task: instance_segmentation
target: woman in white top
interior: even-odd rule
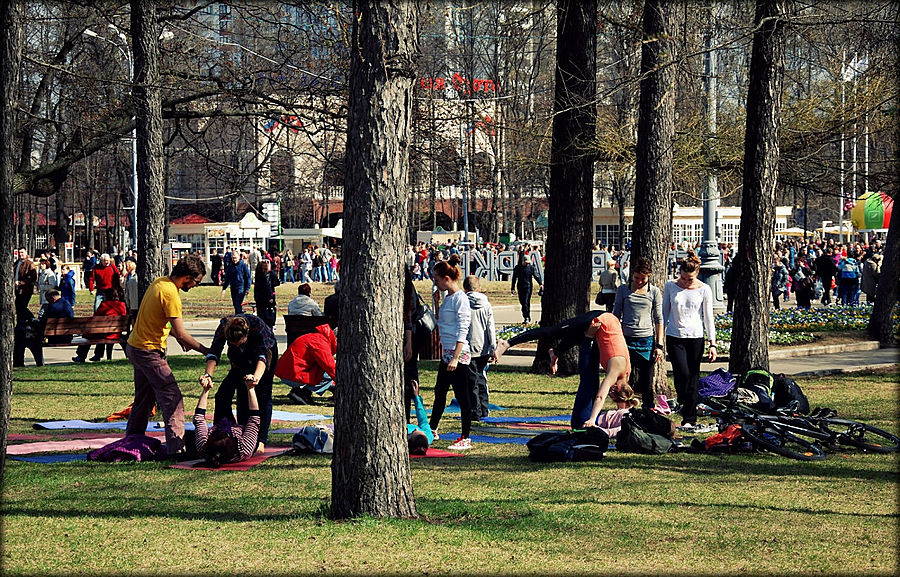
[[[468,339],[471,316],[471,311],[467,295],[460,289],[459,282],[462,274],[459,268],[445,261],[439,261],[433,269],[433,279],[438,290],[448,292],[438,311],[438,327],[442,350],[442,356],[436,380],[434,401],[430,424],[432,431],[437,431],[440,420],[445,408],[447,392],[452,387],[460,408],[462,427],[462,436],[447,448],[461,450],[472,448],[471,442],[469,438],[471,425],[471,402],[466,369],[458,365],[468,365],[471,361]]]
[[[681,265],[679,277],[666,283],[663,294],[663,317],[665,321],[666,346],[673,369],[674,382],[679,404],[681,405],[682,427],[691,430],[696,424],[698,399],[697,394],[700,366],[704,348],[704,330],[709,343],[708,361],[713,362],[716,357],[716,337],[712,304],[712,293],[710,287],[697,279],[700,268],[700,260],[693,251],[689,251]]]

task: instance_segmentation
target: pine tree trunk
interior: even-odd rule
[[[591,151],[596,134],[596,38],[598,11],[597,1],[560,0],[557,6],[557,58],[551,152],[549,210],[541,325],[553,325],[587,310],[590,290],[591,266],[594,155]],[[549,373],[548,348],[557,347],[558,343],[542,339],[538,344],[538,350],[532,368],[534,372]],[[577,348],[559,351],[559,375],[577,374]]]
[[[668,249],[670,244],[673,182],[673,145],[675,133],[675,72],[673,63],[675,46],[671,33],[674,28],[672,3],[665,0],[649,0],[644,4],[640,91],[635,176],[635,205],[630,258],[632,262],[642,257],[648,259],[653,271],[652,282],[662,290],[667,278]],[[670,394],[666,370],[656,370],[653,388],[656,394]]]
[[[0,213],[3,217],[0,221],[0,289],[3,314],[0,318],[0,415],[0,485],[2,487],[5,473],[6,451],[10,416],[13,372],[12,367],[14,318],[14,264],[13,259],[15,228],[12,216],[15,214],[13,188],[15,165],[13,148],[16,122],[15,106],[18,100],[19,73],[23,47],[23,18],[24,10],[21,0],[14,0],[0,3],[0,29],[3,33],[0,43],[0,148]]]
[[[892,346],[895,342],[893,331],[893,313],[897,300],[898,277],[900,277],[900,223],[900,217],[894,216],[889,227],[883,258],[880,277],[876,289],[876,297],[868,328],[870,338],[877,339],[883,347]]]
[[[403,413],[402,352],[403,249],[405,243],[413,87],[418,46],[415,5],[404,1],[358,0],[354,4],[353,40],[351,46],[350,91],[344,201],[346,223],[341,266],[341,309],[353,313],[342,315],[339,331],[331,514],[339,520],[363,515],[406,518],[416,516],[406,437],[406,420]]]
[[[138,194],[138,249],[137,270],[140,296],[142,296],[152,281],[163,274],[162,252],[165,224],[165,204],[163,180],[163,161],[161,93],[159,86],[158,59],[158,38],[157,3],[152,0],[131,0],[131,17],[134,66],[134,79],[133,92],[136,106]]]
[[[735,298],[729,369],[731,373],[742,373],[754,367],[769,368],[768,346],[770,282],[774,244],[775,195],[778,175],[780,118],[784,54],[784,22],[785,6],[783,0],[757,0],[749,79],[743,172],[742,210],[738,246],[733,263],[738,276]]]

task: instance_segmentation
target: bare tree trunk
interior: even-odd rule
[[[3,486],[11,406],[13,370],[12,370],[14,314],[13,277],[14,273],[13,258],[15,232],[13,218],[14,210],[13,179],[15,170],[14,151],[13,147],[16,121],[16,104],[18,100],[19,73],[23,47],[23,28],[22,24],[24,9],[21,0],[11,0],[0,4],[0,28],[3,32],[2,48],[0,54],[0,147],[0,214],[4,215],[0,221],[0,287],[3,312],[0,322],[0,419],[0,486]]]
[[[69,241],[68,215],[66,211],[66,195],[60,192],[55,195],[55,204],[56,224],[53,230],[53,236],[56,241],[58,253],[61,259],[64,257],[64,250],[65,242]]]
[[[139,294],[142,296],[153,280],[163,274],[162,248],[165,225],[165,204],[163,180],[163,159],[161,93],[159,88],[158,59],[158,27],[156,2],[152,0],[131,0],[132,47],[134,58],[134,79],[133,90],[136,106],[137,163],[139,188],[138,193],[138,272]]]
[[[557,58],[551,152],[549,212],[546,251],[546,270],[542,303],[541,325],[553,325],[587,310],[590,290],[591,265],[594,155],[592,145],[596,135],[596,38],[598,12],[597,1],[561,0],[557,6]],[[558,348],[559,343],[541,339],[532,368],[533,372],[550,373],[548,348]],[[559,375],[577,374],[577,347],[559,350]]]
[[[756,4],[755,21],[749,79],[743,172],[742,210],[738,246],[733,265],[738,275],[736,288],[729,370],[733,373],[742,373],[754,367],[768,368],[769,298],[774,236],[775,198],[780,151],[779,144],[781,98],[784,58],[785,0],[758,0]]]
[[[900,223],[900,217],[894,216],[889,227],[882,264],[881,274],[876,289],[876,297],[868,328],[870,338],[877,339],[883,347],[891,346],[895,340],[893,333],[893,313],[897,300],[898,277],[900,277]]]
[[[342,316],[339,331],[331,514],[338,519],[367,515],[378,517],[417,517],[409,465],[402,383],[402,317],[404,252],[406,229],[413,86],[418,49],[416,4],[403,1],[359,0],[354,2],[353,40],[351,46],[350,90],[344,202],[347,235],[343,244],[341,309],[355,314]]]
[[[630,258],[632,262],[643,257],[649,261],[654,272],[652,281],[662,290],[667,278],[668,249],[671,237],[672,192],[673,188],[673,145],[675,133],[675,72],[673,64],[675,45],[671,35],[674,28],[672,3],[665,0],[649,0],[644,4],[639,111],[636,156],[635,205]],[[656,394],[669,390],[666,370],[656,370],[653,387]]]

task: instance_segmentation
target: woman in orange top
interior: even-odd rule
[[[610,390],[618,390],[627,384],[631,369],[629,354],[619,320],[613,314],[592,310],[552,327],[544,327],[528,330],[506,341],[500,341],[494,356],[495,363],[510,346],[543,338],[559,340],[563,349],[579,343],[579,369],[580,381],[573,408],[571,423],[572,429],[580,429],[594,425]],[[557,357],[550,349],[551,373],[556,373]],[[600,366],[607,372],[601,383],[599,376]]]

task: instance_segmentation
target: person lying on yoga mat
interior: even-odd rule
[[[425,455],[429,446],[434,440],[432,430],[429,423],[427,413],[420,395],[419,394],[419,385],[416,380],[412,380],[410,384],[418,425],[407,424],[407,436],[409,451],[410,455]]]
[[[247,389],[249,415],[247,421],[241,428],[231,418],[227,417],[216,423],[214,427],[208,430],[205,418],[208,394],[213,385],[212,376],[205,374],[198,379],[203,388],[196,407],[193,419],[195,427],[195,446],[197,451],[206,461],[206,465],[216,468],[224,464],[244,461],[255,453],[260,425],[260,412],[255,389],[257,381],[252,374],[244,376],[244,384]]]
[[[574,430],[594,425],[607,396],[612,389],[620,389],[627,384],[631,368],[629,355],[619,319],[610,313],[597,314],[600,311],[589,311],[552,327],[542,327],[526,331],[508,340],[501,340],[495,352],[495,359],[499,359],[511,346],[544,338],[559,340],[563,349],[579,343],[579,386],[573,407],[571,425]],[[551,373],[556,373],[557,357],[550,349]],[[607,373],[600,383],[599,374],[600,365]]]

